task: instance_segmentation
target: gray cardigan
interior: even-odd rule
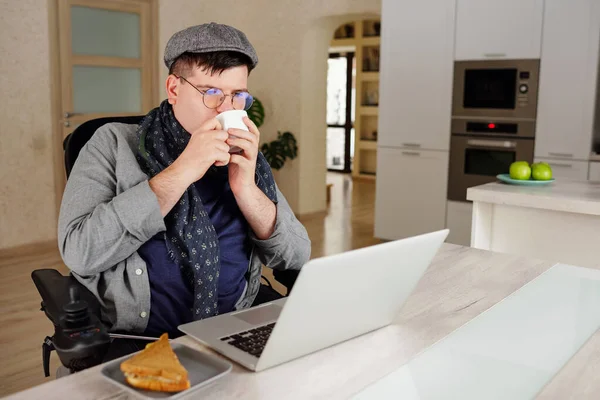
[[[150,287],[145,262],[137,253],[138,248],[157,233],[166,230],[157,199],[148,182],[148,177],[140,168],[134,154],[137,147],[136,134],[136,125],[111,123],[101,127],[81,150],[67,182],[62,201],[58,225],[58,243],[62,258],[75,277],[97,297],[102,307],[102,318],[109,330],[139,333],[145,331],[150,311]],[[296,218],[282,193],[277,189],[277,213],[275,230],[271,237],[265,240],[259,240],[250,229],[248,234],[253,245],[249,267],[249,277],[245,292],[236,305],[236,309],[246,308],[251,305],[259,289],[262,264],[275,269],[299,269],[309,260],[311,245],[306,230]]]

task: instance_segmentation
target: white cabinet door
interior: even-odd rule
[[[588,161],[559,160],[535,158],[534,162],[547,162],[552,168],[553,177],[556,179],[582,180],[584,181],[588,179]]]
[[[600,27],[600,0],[546,0],[540,73],[535,151],[535,157],[572,159],[577,160],[587,160],[591,152],[591,147],[595,108],[595,97],[597,82]]]
[[[378,144],[383,146],[443,150],[449,150],[451,107],[452,97],[455,0],[382,0],[382,19],[380,77]]]
[[[591,181],[600,182],[600,162],[590,162],[589,167],[589,175],[588,179]]]
[[[412,236],[445,228],[445,219],[448,157],[448,152],[434,151],[419,151],[383,148],[379,147],[376,186],[375,236],[384,239],[393,240]]]
[[[446,222],[446,226],[450,231],[446,242],[464,246],[470,246],[471,240],[471,227],[473,204],[470,202],[447,201]]]
[[[499,58],[508,59],[540,59],[540,46],[542,34],[542,27],[544,0],[457,0],[456,29],[456,43],[455,56],[456,60],[475,60]]]

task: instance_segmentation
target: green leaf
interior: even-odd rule
[[[295,138],[292,133],[286,131],[282,134],[278,131],[278,140],[281,144],[282,150],[285,157],[291,159],[295,159],[297,155],[297,143]]]
[[[283,153],[281,143],[276,140],[269,143],[262,144],[261,151],[269,164],[273,169],[278,170],[282,168],[285,162],[285,157]]]
[[[248,116],[251,121],[253,121],[257,128],[261,126],[264,122],[265,115],[265,111],[262,103],[258,98],[254,97],[254,101],[250,108],[247,111]]]

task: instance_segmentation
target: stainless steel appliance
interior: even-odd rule
[[[504,118],[515,120],[520,119],[530,119],[535,120],[536,116],[540,59],[521,59],[519,60],[492,60],[470,61],[457,61],[454,65],[453,107],[452,113],[453,117],[483,117],[495,119]]]
[[[468,188],[494,181],[497,174],[508,173],[511,162],[519,160],[533,162],[535,125],[535,121],[510,121],[502,120],[498,121],[477,119],[468,120],[462,119],[452,119],[452,132],[451,136],[447,200],[466,201],[466,193]]]

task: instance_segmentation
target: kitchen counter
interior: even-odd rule
[[[593,215],[600,215],[600,182],[559,180],[546,186],[523,186],[513,185],[496,182],[470,188],[467,191],[467,200],[503,205],[569,212]]]
[[[520,186],[501,183],[491,183],[471,188],[467,192],[467,199],[473,202],[471,246],[477,248],[554,260],[584,266],[594,266],[600,264],[600,182],[558,180],[546,186]]]

